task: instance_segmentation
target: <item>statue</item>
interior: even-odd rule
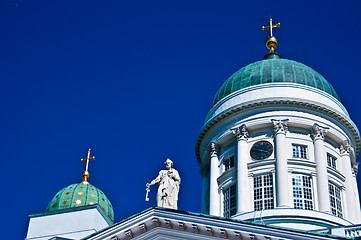
[[[167,159],[164,164],[168,170],[161,170],[158,175],[150,184],[148,183],[146,184],[147,188],[146,201],[150,200],[148,197],[149,187],[157,183],[159,185],[157,195],[157,206],[165,208],[177,209],[177,205],[179,188],[180,182],[181,180],[178,171],[172,168],[173,162],[169,159]]]

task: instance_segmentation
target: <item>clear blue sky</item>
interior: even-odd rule
[[[1,0],[0,5],[0,121],[1,191],[2,239],[24,239],[28,223],[27,214],[44,211],[58,190],[80,180],[85,167],[80,161],[90,146],[97,160],[90,162],[90,182],[104,191],[114,206],[116,222],[154,205],[156,186],[151,189],[151,202],[145,202],[145,183],[153,179],[164,166],[163,162],[168,157],[174,160],[174,166],[182,176],[179,209],[200,213],[201,178],[194,152],[195,140],[217,90],[229,76],[244,65],[261,59],[268,51],[264,45],[267,33],[260,30],[270,16],[282,26],[274,32],[280,43],[277,51],[287,58],[302,62],[318,71],[333,85],[357,126],[361,127],[360,94],[360,58],[361,54],[360,1],[202,1],[86,0],[36,0]]]

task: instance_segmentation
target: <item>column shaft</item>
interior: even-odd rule
[[[316,172],[317,186],[318,200],[319,210],[325,212],[330,212],[330,201],[329,197],[328,180],[327,172],[326,157],[323,139],[316,139],[314,142],[315,159],[316,165]]]
[[[276,176],[276,193],[277,207],[285,208],[290,207],[289,200],[289,186],[288,171],[287,158],[286,145],[287,147],[286,140],[286,133],[288,129],[287,125],[289,120],[272,120],[274,125],[275,137],[275,152],[276,162],[275,166]]]
[[[250,197],[249,188],[248,169],[247,165],[248,157],[248,145],[247,140],[243,138],[238,141],[237,146],[237,201],[238,205],[237,209],[237,213],[241,213],[245,212],[250,211]]]
[[[355,189],[354,182],[354,178],[352,173],[351,156],[350,157],[351,151],[351,147],[347,144],[345,144],[340,147],[341,153],[342,158],[343,172],[345,176],[345,185],[346,201],[343,201],[346,203],[346,207],[344,204],[344,207],[346,211],[346,218],[349,220],[353,223],[357,223],[358,220],[358,216],[356,211],[357,207],[355,201],[355,195],[354,191]]]
[[[232,133],[236,136],[237,142],[237,214],[245,212],[250,211],[250,203],[249,199],[250,199],[248,175],[248,169],[247,165],[248,159],[248,145],[247,141],[249,135],[245,125],[244,124],[239,127],[234,129],[231,129]]]
[[[330,202],[328,182],[327,166],[327,162],[325,149],[324,144],[324,134],[326,133],[326,129],[314,123],[311,134],[313,138],[314,142],[314,154],[316,166],[317,191],[318,195],[318,200],[319,210],[325,212],[330,212]]]
[[[286,148],[286,141],[285,134],[283,133],[279,133],[275,135],[276,155],[276,189],[277,203],[277,207],[290,207],[289,200],[289,183],[288,174],[287,155],[285,150]]]
[[[216,216],[220,216],[220,200],[219,202],[220,197],[219,195],[217,178],[219,177],[219,160],[216,152],[214,143],[213,142],[211,148],[210,168],[210,177],[209,206],[209,214],[212,215]]]

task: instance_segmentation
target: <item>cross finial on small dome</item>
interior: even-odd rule
[[[275,48],[277,47],[278,43],[277,39],[273,36],[273,28],[280,27],[280,23],[274,24],[273,26],[273,21],[271,17],[269,20],[269,26],[262,26],[262,30],[269,29],[270,29],[270,35],[266,40],[266,47],[270,49],[270,53],[273,53]]]
[[[83,159],[81,159],[81,163],[82,162],[86,161],[86,169],[83,173],[82,175],[83,179],[83,183],[86,184],[89,182],[87,181],[90,175],[88,171],[89,161],[91,160],[95,160],[95,156],[91,157],[90,158],[91,149],[89,149],[87,154],[87,158]]]

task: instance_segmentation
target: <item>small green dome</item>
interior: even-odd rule
[[[223,98],[231,94],[232,93],[247,87],[268,83],[280,83],[285,82],[302,84],[316,88],[328,93],[339,100],[338,96],[331,84],[320,74],[311,68],[301,63],[294,61],[280,58],[280,55],[275,53],[266,55],[266,59],[252,63],[242,68],[233,74],[221,87],[216,94],[212,104],[212,107]]]
[[[114,221],[114,213],[113,208],[110,202],[103,192],[94,186],[89,183],[85,182],[78,183],[72,184],[62,189],[57,193],[49,204],[46,211],[50,211],[66,209],[76,207],[89,205],[98,204],[101,208],[112,221]]]

